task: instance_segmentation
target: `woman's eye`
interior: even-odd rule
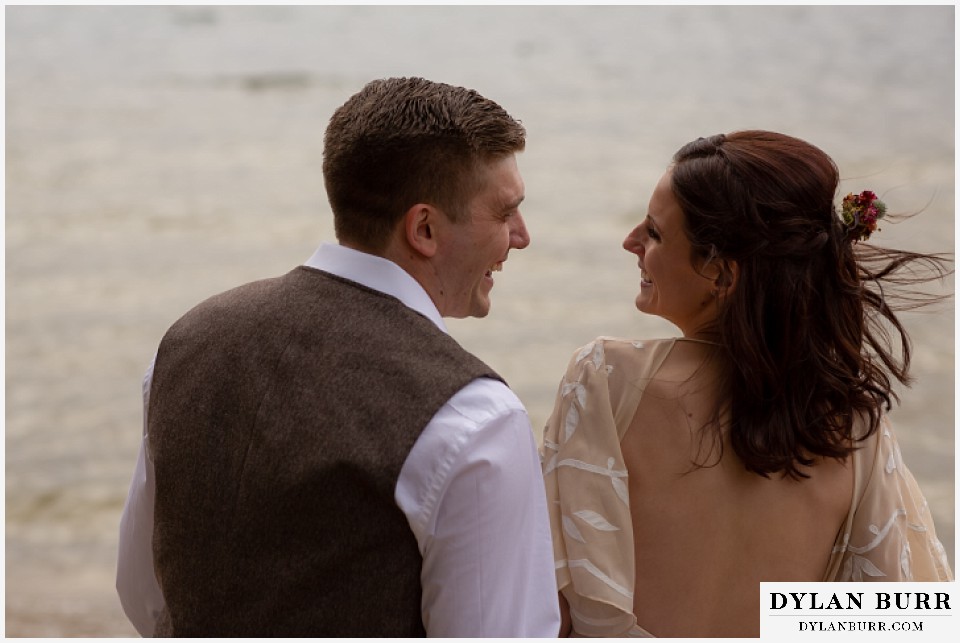
[[[661,238],[655,228],[650,223],[646,227],[647,234],[651,239],[658,240]]]

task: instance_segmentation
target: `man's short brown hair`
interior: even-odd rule
[[[525,129],[500,106],[473,90],[416,78],[392,78],[371,81],[334,113],[325,132],[323,170],[326,190],[333,213],[337,238],[374,251],[383,251],[397,222],[410,207],[418,203],[435,205],[456,221],[466,203],[479,188],[477,177],[480,164],[522,151],[525,146]]]

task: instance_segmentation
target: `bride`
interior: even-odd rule
[[[944,276],[947,262],[941,256],[882,249],[866,243],[886,208],[869,190],[844,198],[839,212],[834,203],[839,171],[826,153],[801,140],[773,132],[747,131],[695,140],[681,148],[651,196],[647,218],[626,237],[623,247],[639,258],[638,310],[664,318],[679,328],[683,337],[645,342],[602,337],[576,351],[561,382],[554,410],[545,429],[542,458],[551,517],[564,635],[599,636],[743,637],[759,635],[761,581],[950,580],[953,576],[920,489],[902,459],[887,412],[897,399],[892,383],[908,381],[909,343],[887,283],[910,284]]]

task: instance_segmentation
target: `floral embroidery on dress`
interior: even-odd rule
[[[861,556],[853,555],[845,561],[842,577],[848,578],[852,581],[859,582],[864,581],[864,574],[874,577],[881,577],[886,575],[875,566],[866,558]]]
[[[568,565],[572,568],[582,568],[601,581],[615,591],[632,601],[633,595],[632,591],[616,582],[601,570],[588,560],[569,560]]]
[[[868,580],[907,581],[952,580],[953,576],[943,546],[937,538],[927,502],[909,469],[904,464],[900,448],[887,418],[883,418],[880,430],[865,443],[875,444],[874,466],[858,453],[854,458],[859,493],[843,534],[835,546],[829,569],[835,569],[837,573],[824,579],[830,581],[864,581]],[[843,561],[839,566],[833,561]]]
[[[616,494],[626,507],[629,508],[629,494],[627,486],[623,480],[627,475],[625,469],[620,477],[610,476],[611,483]],[[613,467],[616,459],[612,458],[608,458],[607,467],[613,474]]]
[[[571,518],[567,516],[562,516],[561,518],[564,531],[568,536],[581,543],[586,543],[586,542],[577,526]]]
[[[616,531],[620,528],[609,523],[605,518],[595,511],[586,509],[575,512],[573,514],[596,529],[603,531]]]
[[[578,409],[575,405],[571,405],[569,408],[564,421],[564,438],[563,442],[568,442],[571,438],[576,430],[579,422],[580,416]]]
[[[568,598],[578,632],[626,635],[636,624],[632,611],[634,567],[632,549],[633,538],[626,467],[621,454],[616,415],[632,417],[634,409],[618,398],[620,389],[634,386],[633,380],[614,379],[619,371],[610,360],[632,359],[630,351],[637,350],[646,353],[644,343],[601,337],[575,351],[560,385],[553,414],[545,427],[541,458],[553,526],[558,586]],[[648,360],[665,353],[649,353]],[[561,497],[559,491],[561,484],[567,492]],[[638,374],[631,369],[628,378]]]

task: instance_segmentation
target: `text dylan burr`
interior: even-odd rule
[[[822,594],[815,592],[770,592],[770,608],[774,610],[786,609],[809,610],[864,610],[865,592],[854,592]],[[945,592],[874,592],[866,603],[866,609],[887,610],[950,610],[950,594]]]

